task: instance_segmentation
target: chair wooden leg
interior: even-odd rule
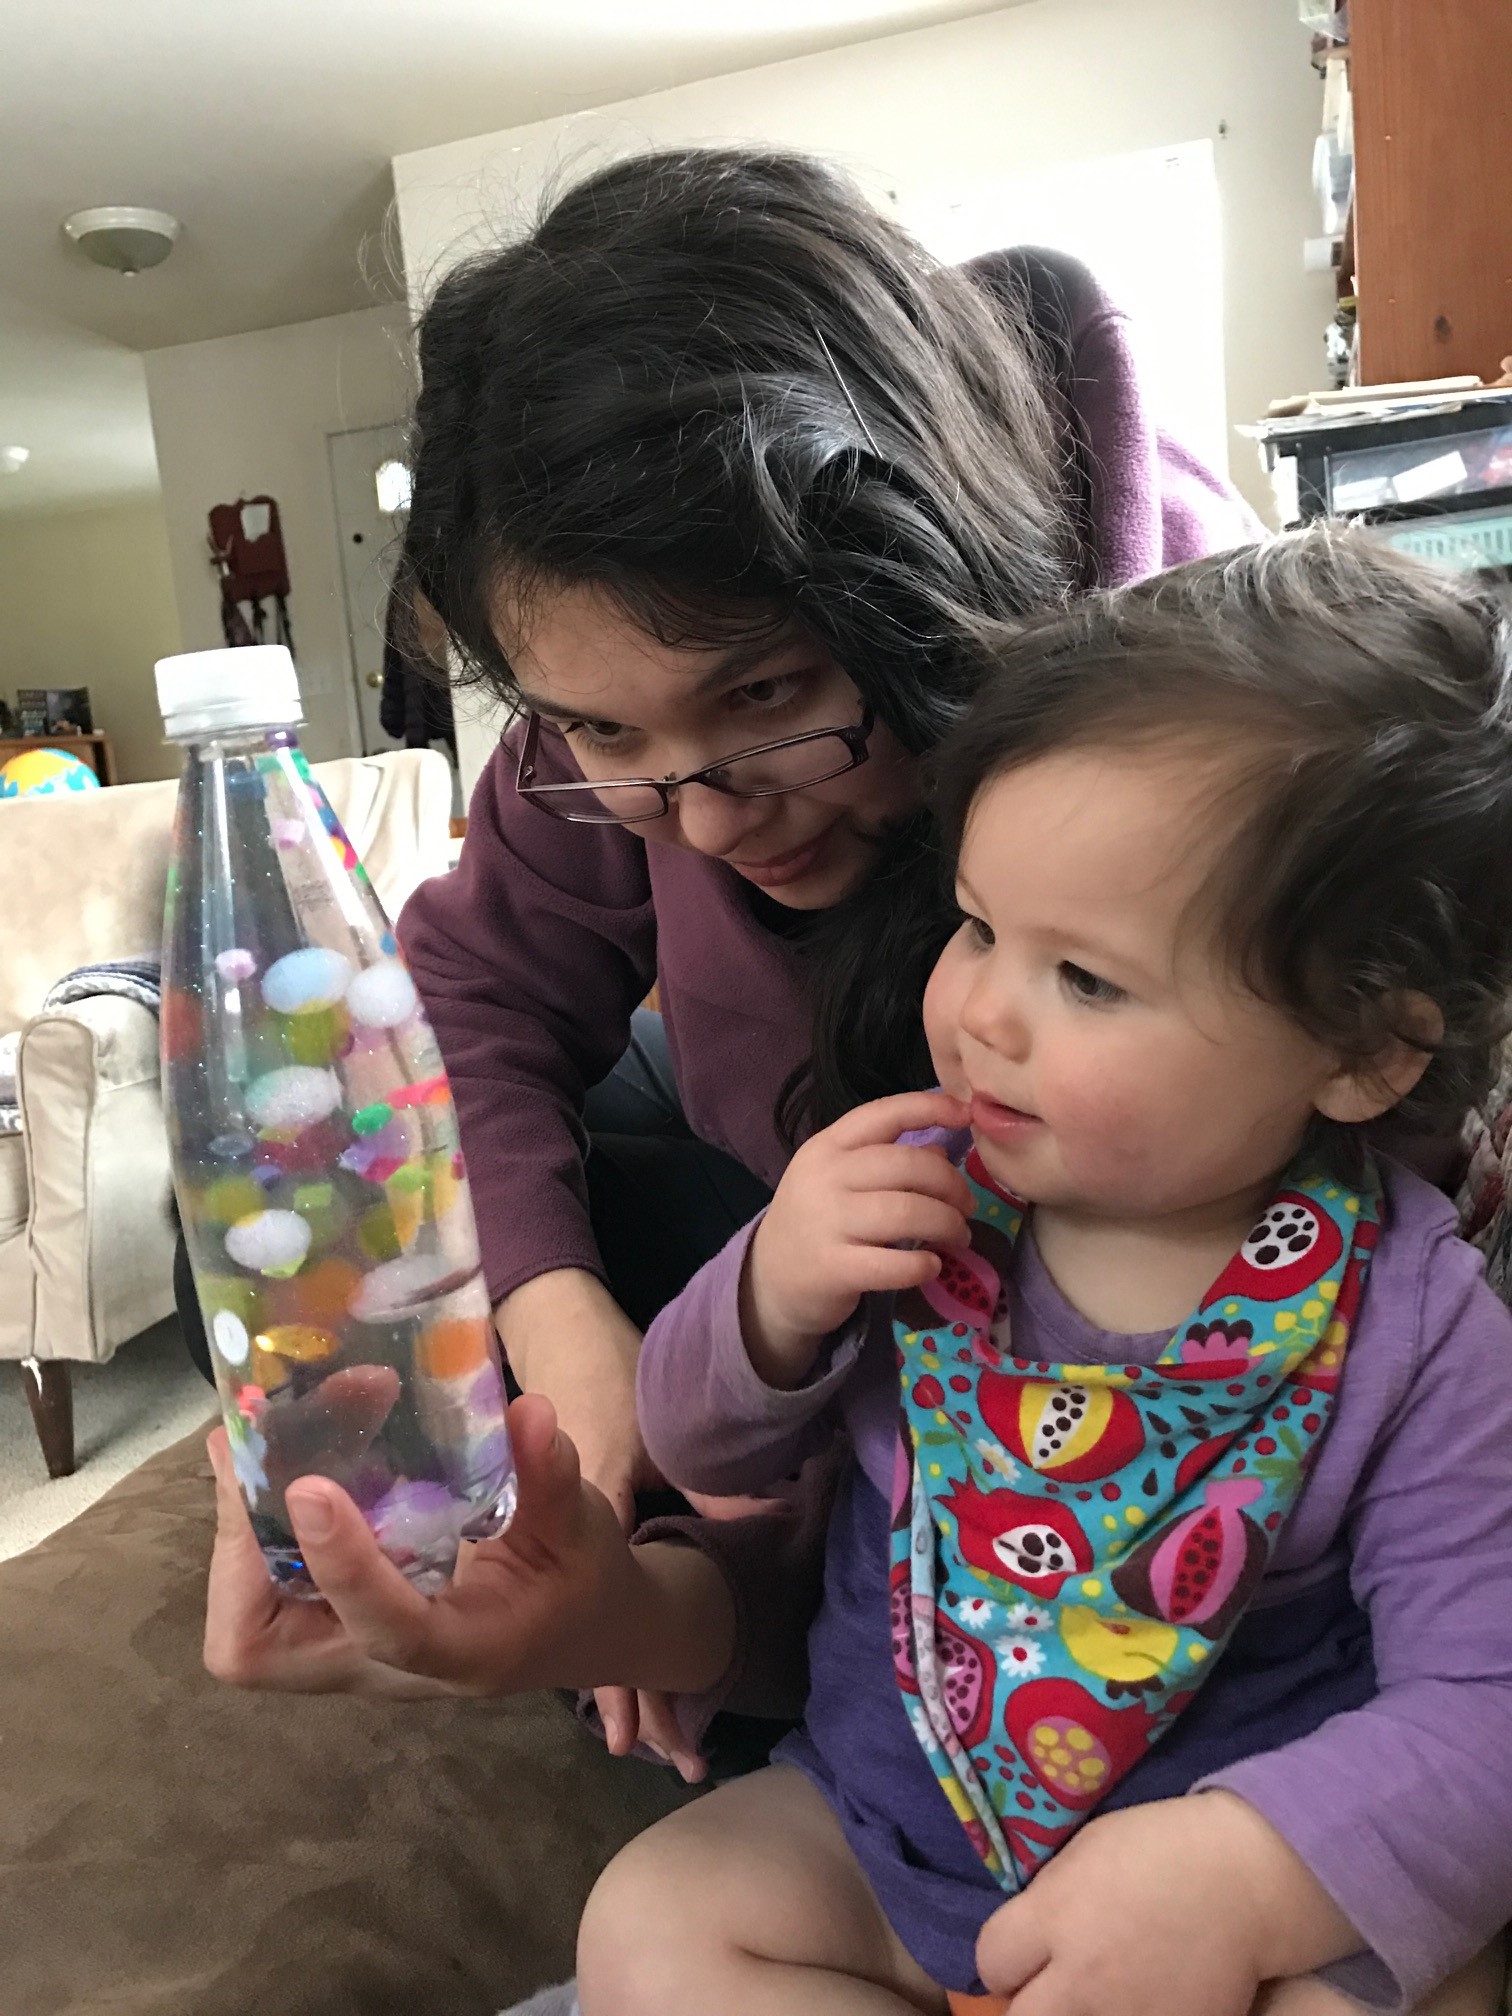
[[[75,1468],[73,1406],[70,1367],[66,1361],[42,1361],[29,1357],[20,1362],[20,1370],[49,1477],[56,1479],[71,1475]]]

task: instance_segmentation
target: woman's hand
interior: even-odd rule
[[[210,1576],[204,1659],[211,1673],[236,1685],[301,1692],[341,1691],[393,1697],[498,1694],[546,1686],[585,1687],[610,1678],[637,1681],[648,1655],[646,1632],[657,1628],[656,1588],[603,1495],[582,1481],[573,1444],[559,1432],[550,1402],[528,1394],[509,1409],[520,1502],[513,1523],[500,1538],[462,1546],[453,1583],[434,1599],[420,1595],[384,1555],[350,1497],[326,1477],[305,1477],[289,1484],[284,1495],[291,1523],[324,1602],[295,1599],[275,1589],[250,1527],[222,1429],[208,1441],[218,1485],[218,1529]],[[668,1684],[652,1669],[651,1684]]]
[[[741,1327],[753,1368],[768,1385],[785,1389],[800,1385],[812,1370],[822,1338],[848,1321],[865,1293],[921,1286],[941,1271],[937,1249],[967,1244],[972,1201],[966,1180],[939,1149],[899,1144],[902,1132],[967,1125],[968,1108],[942,1091],[896,1095],[860,1107],[804,1143],[796,1152],[751,1243],[741,1287]]]
[[[977,1965],[988,1991],[1010,1997],[1014,2016],[1082,2016],[1089,2010],[1117,2011],[1117,2016],[1247,2016],[1264,1979],[1302,1975],[1359,1949],[1359,1937],[1292,1849],[1255,1809],[1231,1792],[1211,1791],[1114,1812],[1090,1821],[1022,1892],[990,1917],[977,1942]]]
[[[543,1393],[553,1402],[560,1424],[579,1452],[583,1476],[608,1498],[627,1530],[634,1524],[634,1491],[661,1483],[647,1457],[637,1421],[634,1390],[641,1335],[598,1280],[576,1269],[562,1269],[531,1279],[503,1300],[495,1310],[495,1320],[514,1375],[525,1391]]]

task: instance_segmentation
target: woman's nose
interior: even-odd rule
[[[739,852],[744,841],[770,820],[774,801],[736,798],[696,783],[682,786],[672,799],[672,815],[683,843],[691,849],[720,859]]]

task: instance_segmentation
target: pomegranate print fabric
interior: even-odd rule
[[[1254,1593],[1327,1423],[1380,1221],[1381,1187],[1372,1167],[1358,1192],[1303,1166],[1292,1170],[1254,1230],[1153,1366],[1060,1366],[1015,1359],[1001,1347],[1008,1312],[1003,1283],[1025,1208],[993,1185],[973,1150],[964,1165],[975,1203],[971,1250],[950,1254],[938,1280],[896,1298],[894,1327],[903,1396],[902,1455],[895,1492],[890,1602],[895,1673],[911,1723],[952,1808],[1005,1892],[1017,1892],[1188,1705]]]

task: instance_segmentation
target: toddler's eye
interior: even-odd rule
[[[983,920],[969,913],[963,913],[961,928],[966,935],[968,942],[977,949],[985,950],[991,948],[995,943],[995,936],[990,926]]]
[[[1107,1005],[1125,998],[1123,990],[1073,962],[1065,961],[1059,966],[1062,981],[1073,997],[1087,1004]]]

